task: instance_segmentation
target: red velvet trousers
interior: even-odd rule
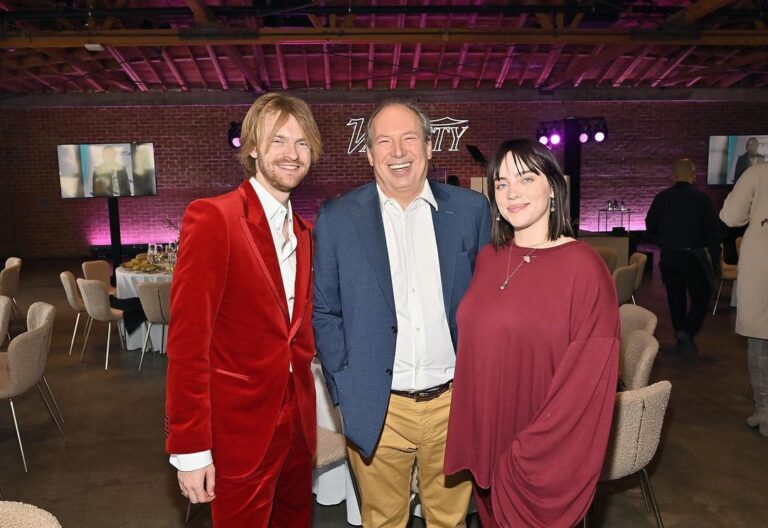
[[[310,528],[312,512],[312,458],[303,435],[292,379],[289,385],[275,432],[265,458],[253,473],[243,478],[230,479],[217,476],[215,491],[216,497],[211,504],[214,528]]]

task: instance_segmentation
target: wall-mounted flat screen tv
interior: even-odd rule
[[[140,143],[76,144],[57,146],[60,185],[62,198],[118,197],[156,195],[155,163],[153,143]]]
[[[708,162],[707,183],[711,185],[729,185],[734,184],[745,170],[755,164],[768,162],[768,135],[729,135],[727,136],[710,136]]]

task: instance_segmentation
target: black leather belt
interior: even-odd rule
[[[450,389],[452,385],[452,380],[445,383],[428,389],[417,391],[406,391],[392,390],[391,392],[393,395],[410,398],[417,402],[429,401],[436,398]]]

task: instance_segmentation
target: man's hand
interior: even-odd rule
[[[215,472],[214,463],[198,470],[188,471],[178,471],[178,480],[182,495],[188,498],[191,503],[204,503],[211,502],[215,497],[214,491],[215,485]]]

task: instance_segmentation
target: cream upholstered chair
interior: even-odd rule
[[[618,304],[622,305],[630,302],[634,289],[635,280],[637,271],[637,264],[631,264],[627,266],[622,266],[615,269],[612,274],[616,288]]]
[[[0,271],[0,295],[5,296],[10,298],[13,304],[13,315],[19,318],[22,318],[22,313],[15,298],[18,292],[21,266],[21,262],[16,262]]]
[[[81,315],[82,313],[86,312],[84,302],[78,288],[75,276],[70,271],[65,271],[60,274],[60,278],[66,294],[69,305],[77,314],[76,321],[73,331],[68,355],[71,356]]]
[[[99,280],[90,280],[78,278],[77,283],[80,291],[88,314],[91,318],[86,327],[86,333],[80,358],[82,360],[85,349],[92,325],[93,320],[108,322],[108,327],[107,342],[105,364],[105,370],[108,370],[108,365],[111,336],[112,322],[118,322],[122,320],[123,314],[122,310],[115,309],[110,307],[109,296],[107,289],[103,282]],[[119,333],[119,325],[116,325]]]
[[[712,313],[715,315],[721,294],[724,282],[729,280],[732,283],[738,279],[738,264],[728,264],[723,261],[722,256],[722,245],[721,248],[721,272],[720,281]],[[736,242],[737,252],[740,253],[741,237],[739,237]]]
[[[16,528],[61,528],[61,524],[53,515],[46,511],[32,505],[20,502],[4,501],[0,501],[0,518],[4,522],[0,526]]]
[[[30,307],[27,314],[27,330],[30,331],[45,328],[48,334],[48,348],[46,351],[46,360],[50,350],[50,345],[53,333],[56,311],[53,305],[42,302],[35,302]],[[64,420],[59,407],[50,387],[47,379],[43,370],[41,377],[52,403],[58,414],[58,420],[60,424],[64,425]],[[51,410],[42,387],[38,382],[38,386],[49,410]]]
[[[36,383],[50,414],[50,416],[63,436],[63,430],[44,394],[40,382],[44,374],[50,340],[50,325],[44,324],[39,327],[16,336],[10,343],[8,352],[0,354],[0,399],[8,399],[9,401],[25,473],[28,470],[14,405],[13,398],[24,393]]]
[[[671,391],[671,384],[667,381],[661,381],[649,386],[634,390],[617,393],[611,434],[600,480],[605,481],[615,480],[638,473],[647,510],[653,509],[658,528],[663,528],[663,523],[653,491],[646,467],[655,455],[659,442],[665,414]],[[587,527],[586,517],[582,526]]]
[[[628,304],[624,304],[619,307],[619,312],[621,324],[621,336],[628,335],[634,330],[642,330],[653,336],[657,325],[658,319],[654,313],[647,309],[639,306]]]
[[[345,459],[347,455],[346,444],[346,439],[344,435],[330,430],[323,427],[318,426],[317,431],[317,442],[316,453],[314,459],[314,468],[320,468],[327,467]]]
[[[159,324],[163,326],[162,337],[160,347],[162,353],[165,340],[166,327],[170,322],[170,294],[171,282],[144,282],[138,284],[137,288],[141,305],[147,319],[147,327],[138,370],[140,371],[142,366],[143,360],[148,344],[151,340],[150,336],[153,325]]]
[[[0,346],[5,342],[6,336],[10,341],[9,326],[12,309],[12,302],[10,298],[6,296],[0,296]]]
[[[596,252],[598,253],[605,263],[610,273],[612,273],[616,267],[618,256],[617,251],[611,248],[604,247],[600,246],[593,246]]]
[[[620,356],[620,369],[621,379],[627,390],[633,390],[647,386],[651,371],[659,348],[659,344],[655,337],[642,330],[635,330],[626,335],[622,333]]]
[[[110,295],[116,295],[116,288],[111,285],[112,267],[106,260],[95,260],[93,261],[87,261],[82,263],[82,267],[84,278],[87,280],[98,280],[102,282]]]
[[[638,291],[642,283],[643,277],[647,263],[648,257],[646,254],[639,252],[635,252],[629,257],[628,262],[630,264],[637,264],[638,268],[637,269],[635,282],[633,292],[631,299],[633,304],[637,304],[634,297],[634,293]]]
[[[20,268],[22,264],[22,259],[17,257],[10,257],[6,259],[5,266],[6,268],[17,264],[18,264]]]

